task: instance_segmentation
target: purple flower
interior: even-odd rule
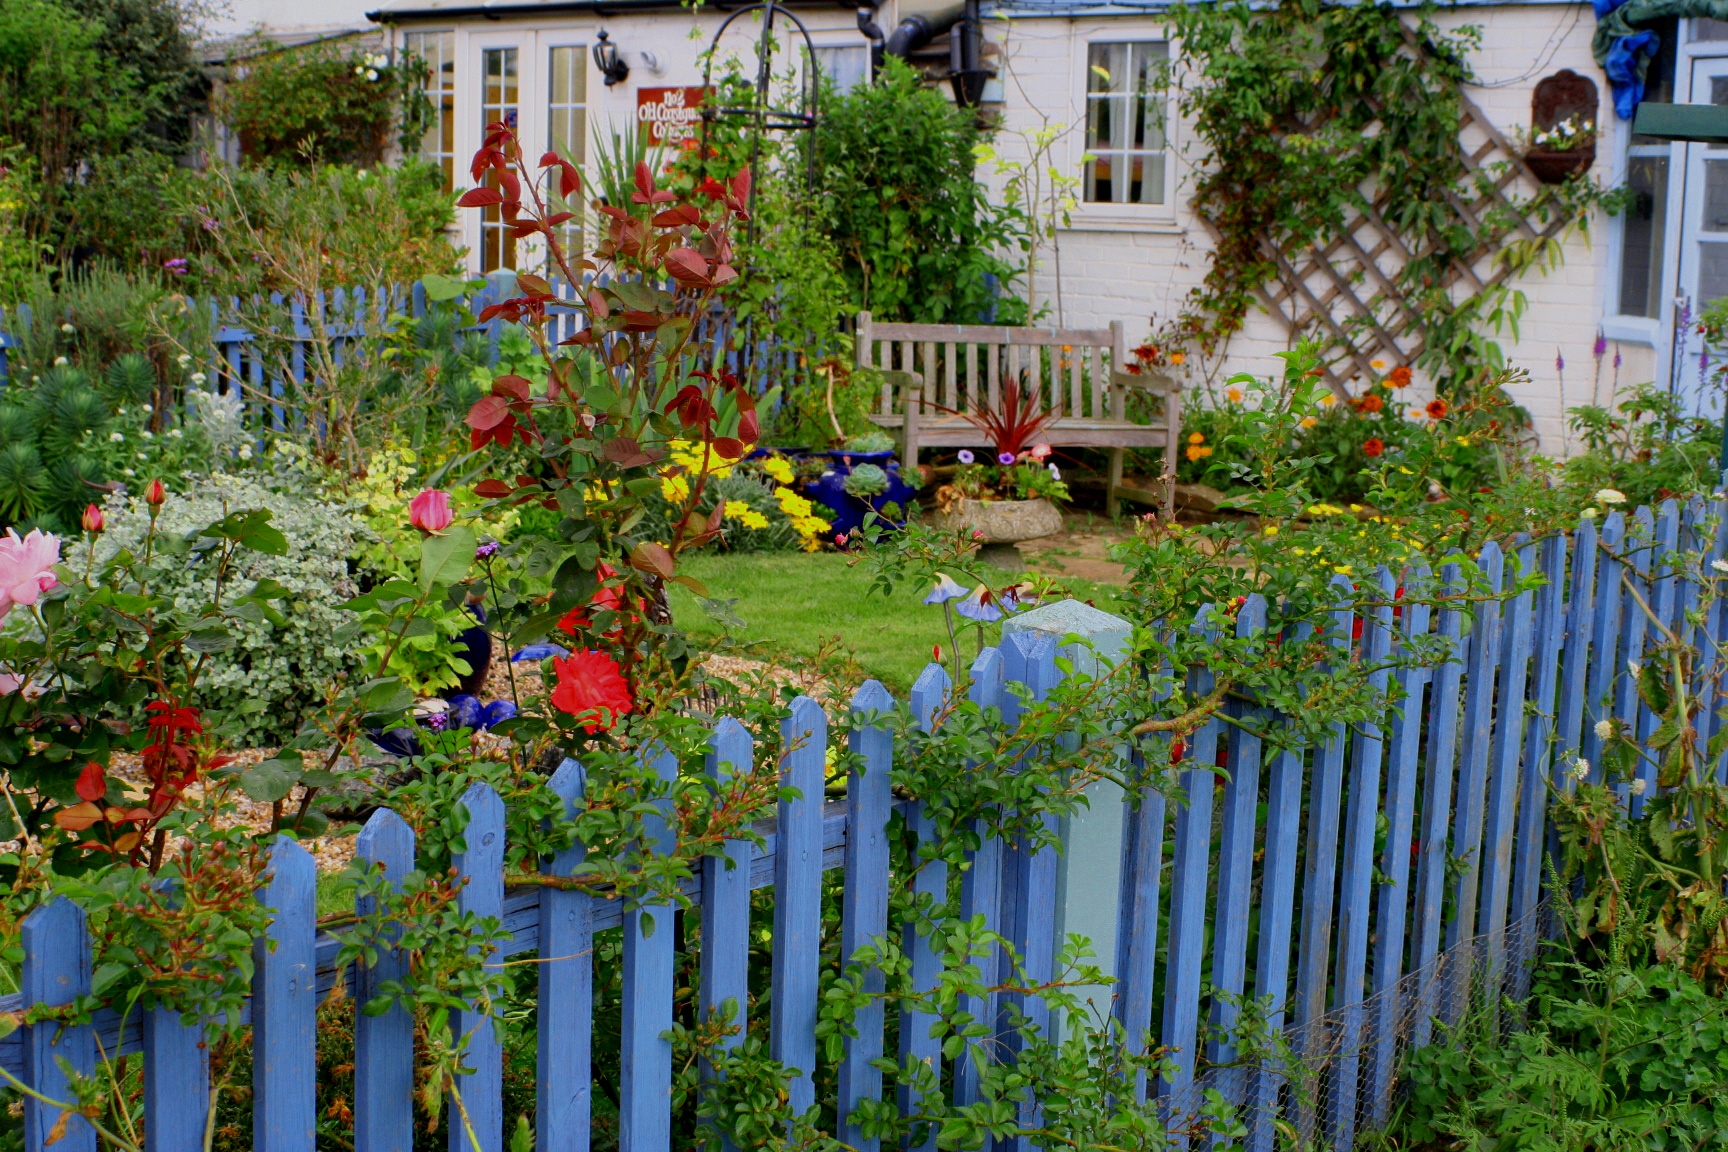
[[[1605,334],[1599,332],[1592,349],[1592,354],[1596,360],[1601,361],[1607,350],[1607,339]]]
[[[1622,364],[1622,356],[1618,345],[1616,345],[1615,354],[1613,362],[1613,367],[1616,369],[1620,368]]]
[[[963,465],[970,465],[974,463],[975,457],[972,451],[967,449],[960,449],[957,455],[959,463]]]
[[[966,590],[945,573],[937,573],[937,582],[933,591],[925,598],[924,603],[928,605],[940,604],[950,600],[957,599],[966,595]]]
[[[498,542],[490,540],[482,543],[477,546],[475,552],[476,559],[486,559],[496,554],[500,546]]]
[[[1014,454],[1009,452],[1000,452],[997,458],[999,464],[1003,466],[1013,465],[1016,458]]]
[[[1565,366],[1563,355],[1557,347],[1557,351],[1555,364],[1557,373],[1563,373]]]
[[[183,257],[170,259],[164,262],[163,268],[172,275],[184,275],[188,270],[188,260]]]
[[[1003,614],[1000,608],[995,604],[989,591],[983,584],[976,588],[955,608],[962,616],[984,623],[991,623],[1001,619]]]

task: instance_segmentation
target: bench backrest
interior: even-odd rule
[[[1019,379],[1027,393],[1036,396],[1038,405],[1069,417],[1120,418],[1120,400],[1110,394],[1110,373],[1128,364],[1124,325],[1119,320],[1102,329],[1068,329],[971,325],[940,325],[874,321],[869,311],[858,314],[856,347],[859,367],[920,373],[924,381],[922,409],[938,406],[960,412],[998,406],[1004,380]],[[894,396],[886,383],[880,396],[881,413],[893,412]]]

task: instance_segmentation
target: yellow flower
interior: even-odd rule
[[[1347,576],[1352,574],[1352,567],[1349,565],[1339,565],[1334,568],[1335,573]]]
[[[1279,529],[1277,525],[1266,525],[1263,530],[1263,534],[1268,537],[1273,537],[1279,534]]]
[[[1227,399],[1232,403],[1238,403],[1242,402],[1244,395],[1243,390],[1235,386],[1227,389],[1225,394]]]
[[[1304,428],[1311,428],[1317,425],[1317,418],[1311,416],[1301,419],[1300,426]]]
[[[747,509],[739,518],[744,527],[758,530],[767,528],[769,523],[766,517],[760,512],[753,509]]]
[[[764,465],[764,471],[773,479],[782,484],[790,484],[794,478],[793,470],[789,462],[782,457],[775,456],[769,458]]]
[[[1181,366],[1185,361],[1185,354],[1181,352],[1175,352],[1170,355],[1169,362],[1171,366]]]
[[[774,494],[782,511],[795,520],[811,517],[812,503],[786,487],[776,487]]]
[[[1330,407],[1336,404],[1336,396],[1329,392],[1321,397],[1320,403],[1324,406]]]
[[[682,476],[661,479],[661,491],[664,498],[669,502],[675,504],[682,504],[688,499],[689,491],[687,480]]]
[[[1471,444],[1471,439],[1467,436],[1459,436],[1454,438],[1456,443],[1461,447],[1469,447]]]
[[[746,502],[740,501],[726,501],[723,508],[723,519],[736,519],[741,517],[751,510]]]
[[[1188,444],[1195,445],[1203,444],[1205,440],[1204,434],[1197,432],[1192,432],[1188,437]]]
[[[1384,360],[1380,359],[1371,360],[1371,367],[1377,371],[1384,371],[1386,365]]]

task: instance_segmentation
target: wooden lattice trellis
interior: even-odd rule
[[[1266,310],[1283,324],[1291,336],[1319,339],[1325,380],[1341,398],[1349,398],[1348,381],[1383,375],[1371,365],[1377,359],[1389,366],[1413,364],[1426,347],[1422,318],[1399,287],[1399,273],[1410,261],[1431,256],[1438,244],[1428,238],[1411,245],[1385,218],[1385,210],[1400,188],[1364,187],[1362,207],[1351,212],[1338,232],[1324,243],[1283,249],[1266,236],[1260,239],[1262,250],[1277,269],[1277,277],[1254,290]],[[1458,221],[1482,239],[1470,253],[1448,261],[1440,285],[1449,291],[1462,280],[1465,300],[1500,286],[1516,270],[1497,258],[1505,241],[1515,233],[1528,241],[1545,242],[1558,236],[1570,222],[1509,141],[1462,91],[1457,92],[1462,111],[1458,157],[1469,179],[1460,182],[1470,194],[1447,193],[1447,201]],[[1423,53],[1417,38],[1404,29],[1411,52]],[[1208,219],[1205,223],[1216,241],[1221,235]]]

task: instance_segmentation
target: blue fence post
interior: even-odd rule
[[[1424,797],[1422,830],[1418,847],[1418,875],[1415,895],[1411,966],[1419,974],[1412,1047],[1427,1045],[1437,1007],[1438,989],[1435,966],[1444,929],[1442,915],[1448,860],[1448,826],[1452,809],[1463,666],[1467,657],[1462,629],[1465,610],[1452,601],[1439,612],[1436,634],[1446,645],[1451,655],[1432,674],[1427,786]],[[1465,587],[1461,565],[1452,562],[1443,568],[1441,582],[1446,597],[1462,597]]]
[[[381,952],[376,964],[359,966],[356,976],[355,1017],[355,1104],[354,1135],[356,1152],[413,1152],[414,1024],[410,1012],[398,1002],[382,1015],[368,1015],[364,1010],[386,981],[402,979],[408,972],[408,957],[398,951]],[[395,812],[381,808],[371,816],[356,841],[356,854],[397,887],[415,868],[415,834]],[[365,917],[376,912],[372,897],[358,898],[356,912]]]
[[[1189,1095],[1196,1069],[1212,816],[1215,788],[1215,759],[1220,723],[1211,719],[1192,735],[1185,757],[1189,765],[1180,775],[1186,802],[1177,811],[1174,830],[1168,953],[1161,1039],[1170,1052],[1169,1069],[1160,1083],[1160,1095],[1166,1100],[1172,1145],[1186,1148],[1186,1137],[1177,1130],[1186,1128],[1196,1108]],[[1214,676],[1208,667],[1199,664],[1188,671],[1189,698],[1200,698],[1212,691]],[[1192,628],[1212,639],[1219,635],[1219,608],[1210,605],[1202,609]]]
[[[1262,740],[1243,728],[1231,729],[1220,835],[1211,981],[1215,991],[1210,1015],[1215,1034],[1209,1044],[1208,1060],[1224,1066],[1237,1061],[1237,1047],[1232,1033],[1240,1014],[1238,1002],[1244,991],[1252,905],[1252,881],[1257,827]],[[1267,611],[1264,598],[1258,593],[1249,596],[1237,612],[1235,633],[1238,639],[1264,638]],[[1238,1107],[1246,1103],[1246,1070],[1231,1068],[1222,1074],[1218,1087],[1227,1100]],[[1235,718],[1260,714],[1260,708],[1234,701],[1228,708]]]
[[[848,829],[845,853],[841,954],[842,967],[850,963],[860,948],[886,938],[889,888],[889,848],[887,824],[892,813],[891,771],[893,760],[893,730],[885,723],[864,727],[861,722],[849,732],[850,750],[864,761],[861,769],[854,766],[847,781]],[[881,1097],[883,1074],[875,1063],[883,1054],[885,1011],[880,995],[885,989],[885,976],[878,965],[865,973],[864,989],[875,997],[852,1018],[856,1036],[844,1038],[838,1085],[837,1121],[841,1141],[864,1152],[876,1152],[880,1142],[849,1119],[863,1102]],[[871,713],[891,714],[895,701],[878,681],[867,681],[852,698],[851,711],[856,718]]]
[[[821,919],[822,839],[827,721],[819,704],[803,695],[792,702],[791,715],[782,722],[785,785],[798,790],[798,799],[780,801],[776,842],[774,947],[770,1033],[773,1058],[797,1072],[789,1087],[791,1109],[800,1116],[815,1103],[814,1075],[817,1052],[815,1033],[818,1011]]]
[[[584,891],[547,887],[540,889],[536,1110],[535,1131],[537,1152],[587,1152],[590,1145],[592,1075],[591,1070],[592,1014],[592,898]],[[567,818],[576,819],[583,807],[585,776],[580,762],[565,758],[548,782],[549,789],[563,801]],[[549,877],[571,878],[584,860],[585,847],[579,842],[556,853],[542,868]]]
[[[672,1026],[676,953],[672,906],[663,901],[656,901],[624,912],[623,985],[621,1031],[620,1152],[669,1152],[671,1145],[672,1046],[668,1035]],[[660,814],[645,820],[646,849],[668,855],[676,849],[675,834],[668,821],[670,798],[654,801]],[[677,778],[678,762],[671,752],[661,749],[648,752],[648,763],[662,781],[670,783]]]
[[[729,1000],[735,1006],[727,1022],[738,1030],[721,1041],[722,1048],[731,1049],[744,1042],[748,1025],[748,977],[751,904],[751,866],[757,849],[748,840],[728,840],[725,858],[708,856],[703,862],[699,1019],[705,1020],[719,1013]],[[752,772],[754,760],[753,740],[740,722],[729,717],[720,720],[713,731],[706,769],[717,783]],[[704,1076],[714,1076],[713,1067],[705,1065]]]
[[[270,881],[259,897],[273,915],[265,936],[255,943],[253,994],[253,1142],[257,1152],[312,1152],[315,1139],[315,1030],[317,1003],[315,943],[316,862],[302,846],[286,837],[279,837],[271,849]]]
[[[467,1048],[463,1063],[475,1071],[455,1078],[461,1106],[452,1098],[448,1128],[450,1152],[503,1152],[502,1081],[502,1044],[496,1023],[484,1012],[466,1009],[457,1015],[457,1037],[467,1037]],[[488,783],[476,782],[466,790],[459,802],[468,812],[468,824],[462,835],[464,849],[452,853],[452,864],[465,884],[456,900],[460,912],[502,920],[505,835],[504,803]],[[462,1109],[480,1147],[475,1149],[465,1126]]]
[[[1430,675],[1426,668],[1403,667],[1396,673],[1401,703],[1388,740],[1386,802],[1387,834],[1380,867],[1386,881],[1378,887],[1377,927],[1372,982],[1375,1003],[1373,1052],[1366,1089],[1372,1107],[1371,1124],[1383,1128],[1388,1120],[1394,1082],[1400,981],[1407,942],[1407,914],[1413,830],[1425,688]],[[1407,571],[1398,639],[1404,649],[1427,636],[1431,616],[1429,604],[1418,602],[1430,594],[1429,569],[1419,560]]]
[[[900,1026],[900,1057],[903,1065],[909,1061],[921,1062],[929,1069],[940,1092],[942,1039],[931,1035],[937,1016],[907,1007],[902,1010]],[[913,717],[922,732],[933,732],[939,713],[948,706],[953,684],[943,666],[934,663],[927,665],[914,684],[908,697]],[[902,949],[911,959],[911,986],[915,993],[928,994],[936,989],[943,964],[929,933],[919,933],[918,914],[912,915],[902,929]],[[934,918],[940,921],[947,900],[948,868],[945,861],[914,856],[913,894],[920,903],[928,897]],[[905,806],[905,818],[919,848],[934,842],[935,828],[921,801],[913,800]],[[900,1084],[898,1100],[902,1115],[910,1114],[920,1106],[911,1085]],[[936,1132],[932,1127],[927,1140],[914,1147],[934,1152]]]
[[[988,828],[982,818],[975,824],[980,846],[969,853],[968,867],[961,877],[961,917],[968,921],[981,915],[987,928],[999,932],[1002,927],[1002,843]],[[999,647],[985,648],[969,669],[968,700],[986,712],[1003,707],[1004,664]],[[980,1098],[980,1069],[970,1052],[956,1061],[954,1072],[954,1103],[959,1106],[977,1103]],[[995,996],[965,996],[963,1009],[973,1020],[989,1023],[995,1020]],[[993,945],[985,955],[976,959],[982,973],[995,972],[1000,959]]]
[[[22,926],[23,963],[19,981],[24,1005],[64,1005],[91,990],[91,958],[85,911],[61,895],[27,915]],[[76,1103],[68,1078],[59,1062],[63,1057],[82,1078],[94,1075],[96,1059],[94,1031],[87,1025],[65,1027],[50,1020],[24,1028],[24,1084],[52,1100]],[[25,1145],[27,1152],[40,1152],[48,1144],[63,1111],[28,1096],[24,1099]],[[72,1152],[96,1152],[97,1135],[83,1116],[68,1115],[65,1132],[52,1146]]]

